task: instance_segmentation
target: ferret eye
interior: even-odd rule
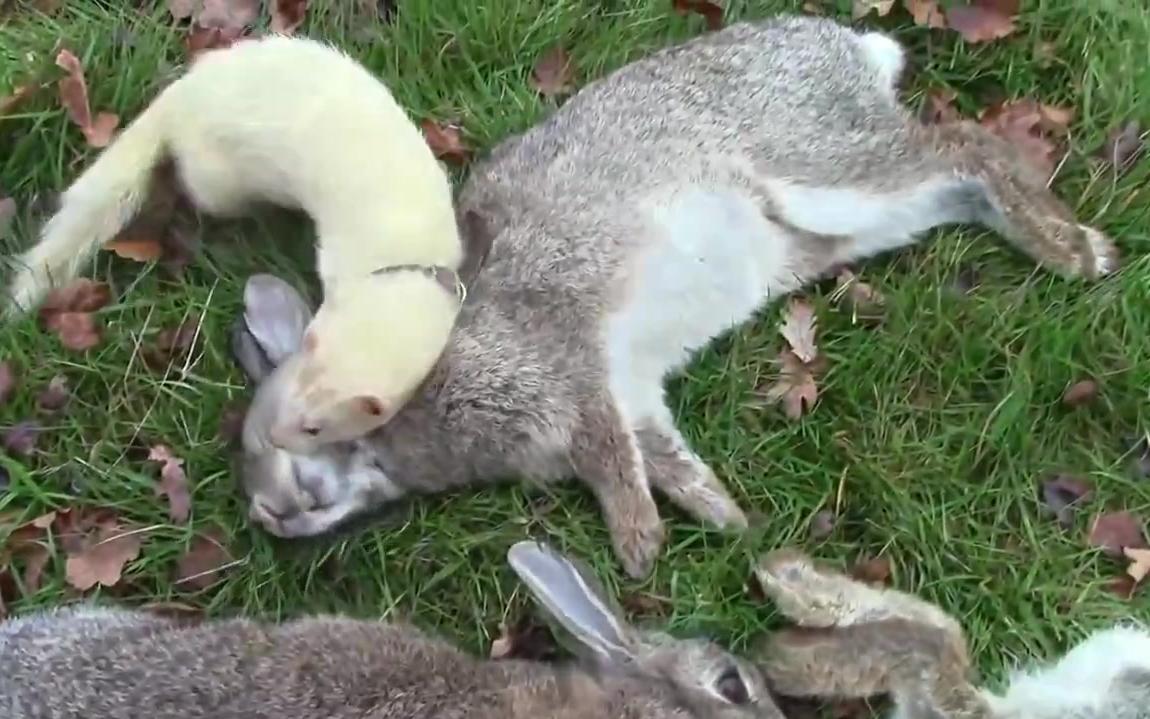
[[[316,426],[308,426],[306,425],[302,427],[302,432],[308,435],[313,436],[317,436],[320,432],[320,428]]]

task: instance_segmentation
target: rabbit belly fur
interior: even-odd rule
[[[1093,633],[1052,666],[1014,673],[1003,696],[986,695],[996,718],[1007,719],[1085,719],[1106,716],[1116,719],[1145,719],[1150,716],[1150,634],[1144,628],[1132,626],[1118,626]],[[1142,701],[1133,701],[1128,689],[1118,690],[1120,682],[1141,683]]]

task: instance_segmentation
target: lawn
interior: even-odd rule
[[[0,326],[0,358],[16,366],[21,386],[0,409],[0,430],[30,418],[44,427],[28,457],[0,457],[8,478],[0,503],[8,529],[45,512],[77,506],[111,508],[140,529],[144,545],[117,585],[88,594],[130,603],[179,602],[215,615],[242,613],[279,617],[332,609],[367,617],[401,613],[480,652],[528,605],[502,558],[509,544],[526,536],[545,537],[591,563],[640,621],[663,622],[674,632],[712,634],[740,647],[775,624],[773,611],[747,591],[749,557],[772,547],[796,543],[841,566],[881,555],[892,560],[894,584],[939,602],[966,625],[982,671],[994,678],[1020,656],[1057,653],[1092,629],[1129,615],[1150,616],[1150,592],[1125,599],[1107,588],[1124,567],[1091,548],[1085,538],[1095,513],[1122,509],[1150,518],[1150,477],[1131,470],[1132,441],[1150,428],[1150,161],[1120,176],[1091,157],[1112,128],[1132,118],[1150,122],[1150,17],[1125,0],[1026,0],[1016,33],[991,43],[970,46],[953,33],[917,27],[902,10],[858,23],[889,30],[911,49],[905,97],[916,108],[928,89],[951,88],[967,115],[998,100],[1031,97],[1076,111],[1054,187],[1086,221],[1116,236],[1126,262],[1121,273],[1095,284],[1067,281],[1040,270],[993,235],[962,227],[934,234],[917,248],[865,264],[856,271],[887,298],[882,324],[857,323],[834,303],[833,282],[810,290],[829,367],[814,411],[795,422],[762,398],[777,369],[779,305],[703,354],[670,389],[684,433],[758,519],[758,528],[741,539],[706,530],[659,500],[671,530],[667,550],[649,581],[634,584],[622,575],[591,496],[574,484],[542,498],[515,487],[418,500],[349,533],[306,541],[280,541],[249,525],[219,425],[222,412],[247,393],[226,345],[246,274],[268,270],[314,284],[306,223],[271,212],[238,223],[200,222],[203,250],[181,278],[101,252],[90,275],[113,284],[116,299],[99,313],[104,342],[84,353],[67,350],[31,318]],[[480,152],[554,110],[528,83],[536,57],[557,43],[567,48],[585,82],[649,51],[704,31],[702,17],[675,15],[670,0],[403,0],[393,20],[367,18],[340,0],[314,0],[302,32],[343,46],[385,80],[413,117],[457,121]],[[182,34],[161,6],[150,14],[92,0],[70,0],[50,19],[19,12],[0,23],[0,95],[48,68],[61,42],[84,62],[93,108],[133,118],[184,60]],[[45,207],[94,155],[48,88],[0,120],[0,193],[16,200],[19,216],[4,241],[5,254],[31,243]],[[183,458],[193,487],[191,520],[177,524],[154,492],[157,471],[145,448],[162,442]],[[193,591],[174,584],[174,567],[200,536],[218,531],[234,560],[213,585]],[[1044,512],[1039,485],[1056,471],[1086,478],[1096,489],[1065,529]],[[78,599],[66,582],[64,551],[56,545],[39,587],[4,594],[11,612]],[[198,323],[198,340],[188,357],[158,371],[144,367],[143,354],[161,331],[190,318]],[[63,373],[73,394],[67,407],[52,415],[36,408],[36,391]],[[802,2],[729,1],[727,21],[798,9]],[[1082,407],[1063,406],[1063,390],[1084,377],[1099,382],[1099,396]],[[826,509],[838,515],[829,537],[811,538],[811,519]],[[825,3],[827,12],[850,22],[850,2]]]

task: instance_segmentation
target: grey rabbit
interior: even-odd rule
[[[459,193],[456,211],[472,220],[467,246],[491,247],[472,285],[447,348],[423,386],[388,424],[366,438],[305,456],[277,450],[267,438],[285,366],[292,367],[309,311],[295,291],[269,275],[252,278],[245,292],[245,326],[238,332],[246,369],[259,386],[243,435],[251,518],[277,536],[319,535],[355,515],[400,497],[519,477],[543,483],[576,476],[596,494],[623,568],[634,577],[646,576],[661,551],[665,532],[649,488],[655,487],[690,514],[720,527],[742,529],[747,519],[713,472],[681,436],[664,398],[663,382],[713,339],[749,320],[765,303],[800,288],[832,268],[910,244],[930,228],[953,222],[976,222],[995,229],[1031,256],[1066,275],[1097,278],[1117,268],[1117,250],[1103,233],[1080,224],[1015,147],[971,122],[924,126],[897,100],[896,84],[904,63],[902,46],[881,33],[859,33],[828,19],[783,16],[755,23],[739,23],[633,62],[586,86],[543,123],[501,143],[475,167]]]
[[[11,719],[495,719],[782,719],[755,668],[707,641],[673,637],[629,626],[585,567],[545,545],[526,540],[510,547],[507,559],[539,603],[583,650],[577,662],[483,661],[409,625],[318,615],[278,624],[238,618],[187,624],[141,611],[85,605],[36,613],[0,622],[0,716]]]
[[[761,560],[755,573],[765,591],[798,626],[773,634],[752,654],[774,691],[782,695],[843,699],[889,694],[895,702],[894,719],[1150,719],[1150,630],[1131,622],[1095,631],[1056,662],[1015,671],[1002,695],[976,687],[972,680],[966,638],[960,624],[941,609],[911,595],[892,589],[878,589],[817,566],[812,560],[793,550],[778,550]]]

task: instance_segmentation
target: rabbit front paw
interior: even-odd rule
[[[656,512],[650,517],[648,512],[644,511],[638,516],[634,516],[618,527],[613,527],[611,533],[614,546],[620,561],[627,574],[634,579],[644,579],[650,575],[665,542],[665,528],[661,519]]]

